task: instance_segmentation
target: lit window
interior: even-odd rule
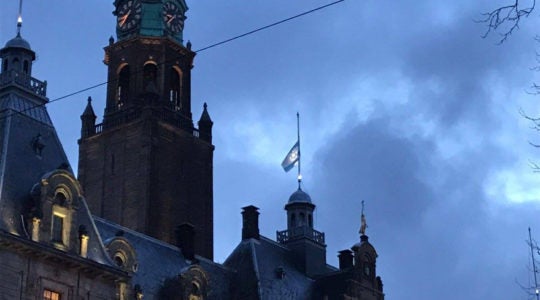
[[[61,297],[60,293],[45,289],[43,293],[43,300],[61,300]]]
[[[62,243],[63,245],[63,234],[64,218],[61,216],[55,214],[53,215],[52,224],[52,241],[55,242]]]

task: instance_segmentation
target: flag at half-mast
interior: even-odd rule
[[[286,172],[290,171],[300,159],[300,149],[299,142],[298,140],[288,153],[284,159],[281,165],[285,171]]]

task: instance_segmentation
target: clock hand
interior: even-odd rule
[[[176,14],[175,16],[167,15],[167,16],[171,18],[167,21],[167,24],[171,24],[169,23],[174,20],[176,18]]]
[[[119,25],[122,26],[124,25],[131,12],[131,10],[129,10],[125,15],[120,18],[121,21],[120,21]]]

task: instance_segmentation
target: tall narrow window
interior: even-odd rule
[[[23,66],[23,72],[26,74],[28,74],[29,70],[29,62],[26,60],[25,59]]]
[[[121,68],[121,69],[118,75],[118,83],[116,97],[116,103],[118,108],[122,107],[123,105],[127,100],[130,82],[130,65],[126,65]]]
[[[308,223],[309,227],[313,228],[313,218],[312,214],[308,214]]]
[[[64,219],[63,217],[56,214],[54,214],[52,220],[52,241],[58,243],[64,244],[63,237]]]
[[[291,227],[294,227],[292,228],[296,227],[296,215],[293,213],[291,216]]]
[[[45,289],[43,292],[43,300],[61,300],[61,294],[57,292],[51,290]]]
[[[21,70],[20,69],[20,62],[18,58],[15,58],[13,61],[13,68],[17,71]]]
[[[7,71],[8,67],[8,61],[9,60],[5,59],[3,61],[3,70],[4,72]]]
[[[305,224],[305,215],[304,213],[300,213],[299,216],[299,226],[304,226]]]
[[[157,65],[151,62],[149,62],[144,65],[143,72],[143,81],[144,79],[143,85],[145,89],[145,91],[150,92],[157,92],[156,78],[157,78]]]
[[[181,99],[180,95],[181,85],[181,78],[179,70],[175,68],[171,68],[170,76],[169,89],[169,100],[175,110],[180,110],[181,108]]]

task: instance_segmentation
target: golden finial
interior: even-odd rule
[[[367,224],[366,219],[364,213],[364,201],[362,201],[362,205],[361,222],[361,226],[359,232],[361,235],[365,235],[366,227],[367,229]]]

